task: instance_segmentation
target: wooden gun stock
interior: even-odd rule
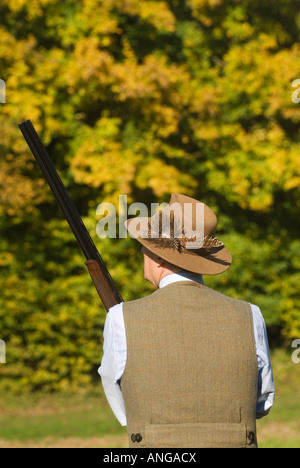
[[[112,307],[118,303],[119,303],[111,292],[109,284],[107,279],[105,275],[101,269],[97,261],[93,260],[87,260],[85,263],[92,279],[95,287],[103,304],[107,311]]]

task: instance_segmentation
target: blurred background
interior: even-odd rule
[[[84,258],[17,126],[23,120],[31,118],[125,301],[149,294],[154,289],[144,281],[140,248],[132,239],[98,239],[96,235],[96,207],[104,201],[118,205],[120,195],[128,195],[128,203],[168,202],[173,191],[197,198],[212,207],[219,219],[217,235],[233,254],[233,266],[223,275],[204,278],[206,285],[226,294],[259,305],[267,324],[276,389],[276,401],[270,415],[258,423],[258,439],[261,447],[300,447],[300,363],[292,362],[292,341],[300,338],[300,215],[300,158],[299,153],[300,93],[291,84],[300,77],[299,10],[296,0],[278,0],[272,3],[259,0],[77,0],[0,0],[0,78],[5,82],[6,102],[0,104],[0,338],[6,342],[6,363],[0,364],[0,447],[127,447],[126,429],[120,426],[106,403],[97,371],[102,355],[102,332],[106,314],[84,265]]]

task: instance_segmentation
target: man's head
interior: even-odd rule
[[[162,278],[173,273],[177,273],[185,271],[175,266],[164,260],[155,254],[151,252],[145,247],[143,246],[141,250],[144,256],[144,275],[145,279],[149,281],[157,287],[158,287],[160,282]]]
[[[178,194],[172,194],[169,204],[151,217],[137,217],[126,220],[125,225],[131,236],[139,241],[153,255],[149,258],[154,261],[155,265],[151,264],[157,271],[160,277],[164,268],[174,272],[174,267],[180,269],[175,271],[186,271],[198,274],[214,275],[222,273],[230,267],[232,260],[230,252],[223,243],[214,237],[217,226],[217,217],[209,207],[203,203],[189,197]]]

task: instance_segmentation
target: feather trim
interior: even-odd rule
[[[225,244],[214,237],[188,236],[182,228],[181,224],[174,217],[174,213],[172,210],[169,217],[160,211],[157,218],[153,220],[153,224],[148,223],[148,230],[145,230],[142,237],[147,239],[154,244],[162,248],[172,248],[178,251],[193,249],[196,250],[203,249],[208,251],[212,248],[221,247]]]

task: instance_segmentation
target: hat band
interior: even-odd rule
[[[180,237],[165,237],[161,234],[157,236],[155,232],[150,229],[144,231],[142,238],[148,240],[155,245],[162,248],[171,248],[175,249],[179,252],[182,252],[184,250],[204,250],[208,252],[213,248],[220,247],[224,246],[223,242],[219,241],[217,238],[208,236],[204,237],[198,236],[189,237],[184,234]]]

